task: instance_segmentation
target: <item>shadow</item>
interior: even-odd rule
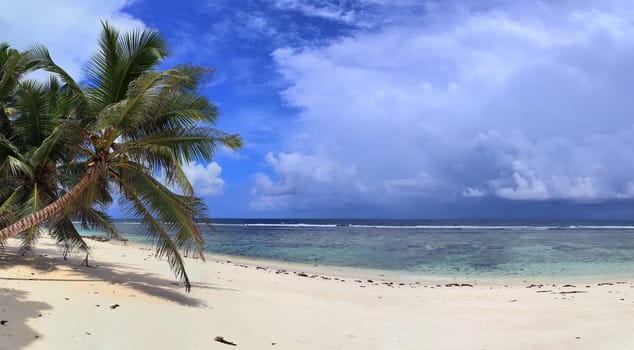
[[[195,307],[209,307],[200,299],[191,297],[185,292],[183,284],[163,278],[155,274],[143,271],[135,267],[124,264],[113,263],[109,262],[105,263],[91,258],[90,267],[81,265],[83,258],[74,258],[69,256],[68,260],[64,260],[56,250],[45,248],[34,248],[33,254],[22,256],[18,255],[15,250],[8,247],[0,254],[0,269],[16,266],[27,266],[36,269],[38,273],[32,273],[32,277],[21,278],[30,281],[50,281],[68,283],[96,282],[101,281],[111,284],[121,284],[145,294],[157,297],[186,306]],[[69,279],[47,278],[46,274],[58,269],[63,266],[69,270]],[[192,289],[199,288],[204,289],[238,291],[234,289],[228,289],[207,283],[198,283],[192,280]],[[0,280],[12,280],[13,278],[0,278]]]
[[[33,342],[42,336],[26,325],[28,319],[40,317],[43,310],[51,309],[51,306],[43,302],[31,301],[26,300],[29,293],[23,291],[10,288],[0,288],[0,350],[25,349]]]

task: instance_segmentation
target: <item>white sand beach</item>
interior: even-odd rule
[[[139,245],[114,242],[92,242],[91,267],[81,266],[82,256],[74,255],[66,262],[48,237],[42,237],[32,256],[15,257],[15,241],[11,241],[0,262],[0,349],[352,349],[634,349],[634,277],[573,279],[553,281],[537,280],[467,280],[435,281],[351,270],[268,262],[208,255],[206,262],[188,258],[187,267],[194,286],[188,295],[171,273],[166,262],[155,259],[150,249]],[[237,346],[215,341],[218,336]]]

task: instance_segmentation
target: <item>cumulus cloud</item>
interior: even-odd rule
[[[195,163],[182,167],[186,175],[193,187],[196,195],[211,196],[221,194],[225,182],[221,177],[222,168],[216,162],[212,162],[206,165]]]
[[[105,20],[123,31],[144,26],[141,21],[127,14],[122,10],[132,1],[123,0],[84,1],[80,0],[62,0],[51,2],[45,2],[34,0],[22,1],[1,1],[0,24],[2,31],[0,42],[6,42],[19,49],[25,49],[36,43],[42,44],[49,48],[54,59],[59,64],[76,78],[80,78],[82,74],[82,67],[97,47],[98,36],[101,30],[100,20]]]
[[[255,186],[251,191],[253,208],[272,210],[292,208],[300,210],[316,205],[329,208],[346,208],[350,205],[360,201],[367,192],[365,185],[357,178],[356,169],[352,166],[338,163],[332,160],[298,152],[280,154],[268,153],[265,158],[266,164],[275,173],[272,177],[263,173],[258,173],[254,175]]]
[[[456,198],[492,196],[512,200],[568,200],[577,201],[631,198],[634,179],[634,156],[630,151],[634,146],[631,91],[634,78],[630,65],[634,58],[634,4],[626,1],[500,2],[464,2],[445,6],[441,3],[426,2],[425,11],[414,12],[407,21],[383,23],[377,30],[360,30],[321,46],[285,47],[272,52],[279,72],[288,85],[281,95],[289,105],[300,109],[295,132],[304,136],[292,145],[318,157],[353,166],[355,179],[385,194],[428,193]],[[294,187],[303,187],[305,182],[297,182]],[[386,6],[384,16],[391,16]],[[285,183],[270,182],[279,187]]]

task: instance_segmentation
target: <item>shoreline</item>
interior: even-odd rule
[[[82,255],[74,254],[65,262],[49,237],[43,236],[32,256],[19,257],[11,254],[15,242],[9,242],[6,254],[0,254],[0,321],[8,321],[0,327],[0,349],[68,349],[81,348],[104,349],[174,348],[193,349],[227,349],[227,345],[213,340],[217,336],[236,343],[238,349],[489,349],[634,349],[634,338],[628,325],[634,320],[634,278],[560,279],[553,283],[542,280],[513,281],[509,280],[391,280],[392,276],[348,276],[349,270],[324,270],[322,266],[292,265],[206,254],[206,262],[187,257],[187,269],[193,285],[191,293],[187,294],[171,272],[166,262],[153,257],[153,250],[144,244],[89,241],[93,254],[89,267],[81,266]]]
[[[525,276],[515,275],[486,276],[470,275],[451,275],[419,274],[415,272],[404,270],[388,270],[321,264],[315,264],[246,256],[215,253],[205,251],[204,255],[207,262],[225,263],[229,262],[239,265],[246,265],[253,268],[264,267],[271,269],[284,270],[292,272],[322,275],[326,276],[353,279],[368,279],[398,282],[425,282],[429,284],[462,282],[486,285],[518,285],[544,283],[548,284],[566,282],[562,284],[587,282],[590,283],[602,283],[606,281],[634,280],[634,270],[631,274],[573,275],[543,275],[539,276],[529,275]],[[135,247],[139,249],[153,251],[152,244],[135,241],[122,242],[111,240],[103,243]]]

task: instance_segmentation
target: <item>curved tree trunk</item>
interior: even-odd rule
[[[92,183],[97,173],[93,168],[89,168],[86,173],[83,174],[79,182],[66,193],[54,202],[35,212],[0,230],[0,243],[24,231],[49,219],[61,211],[72,201],[78,198],[81,193]]]

